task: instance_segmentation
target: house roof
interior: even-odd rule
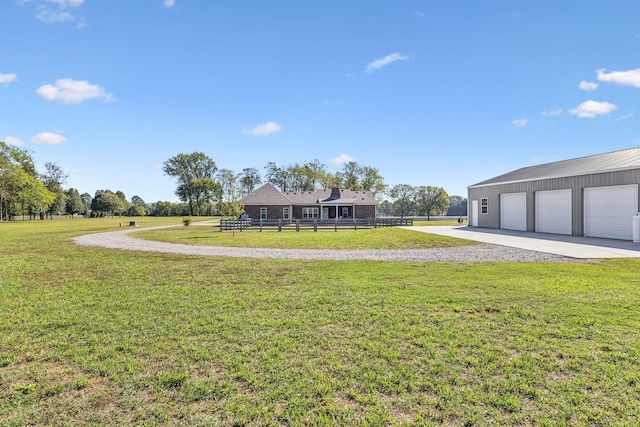
[[[538,180],[586,175],[591,174],[627,170],[640,168],[640,147],[601,154],[527,167],[516,170],[470,186],[468,188],[517,182]]]
[[[282,192],[278,191],[272,184],[267,183],[244,198],[241,202],[245,205],[313,205],[317,204],[330,205],[375,205],[376,201],[372,192],[368,191],[355,191],[343,189],[339,190],[340,198],[332,198],[332,189],[325,189],[312,191]]]
[[[246,196],[240,201],[245,205],[284,205],[289,206],[291,203],[290,199],[285,196],[270,183],[267,183]]]

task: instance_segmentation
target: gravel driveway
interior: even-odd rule
[[[318,249],[279,249],[200,246],[168,243],[137,239],[127,235],[141,229],[127,229],[115,231],[91,234],[80,236],[72,239],[79,245],[86,246],[94,246],[124,250],[172,253],[192,255],[238,257],[293,259],[350,260],[399,261],[432,262],[486,262],[497,261],[520,262],[559,262],[578,261],[572,258],[535,251],[487,244],[459,247],[423,249],[393,250],[340,250]],[[150,227],[146,229],[164,228],[162,227]]]

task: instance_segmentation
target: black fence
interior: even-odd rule
[[[236,220],[220,220],[220,231],[256,231],[260,232],[265,231],[311,231],[328,230],[337,231],[340,229],[356,229],[401,226],[413,226],[413,219],[409,218],[355,218],[353,219],[293,219],[289,220],[281,219],[258,219]]]

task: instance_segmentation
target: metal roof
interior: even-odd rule
[[[481,182],[470,186],[468,188],[526,181],[530,181],[586,175],[600,173],[617,171],[640,168],[640,147],[617,151],[555,162],[522,168]]]

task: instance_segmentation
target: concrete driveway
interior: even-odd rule
[[[581,259],[608,258],[640,258],[640,244],[629,241],[584,237],[567,236],[550,234],[481,228],[462,226],[415,226],[404,228],[416,231],[441,235],[493,244],[543,252],[569,257]]]

